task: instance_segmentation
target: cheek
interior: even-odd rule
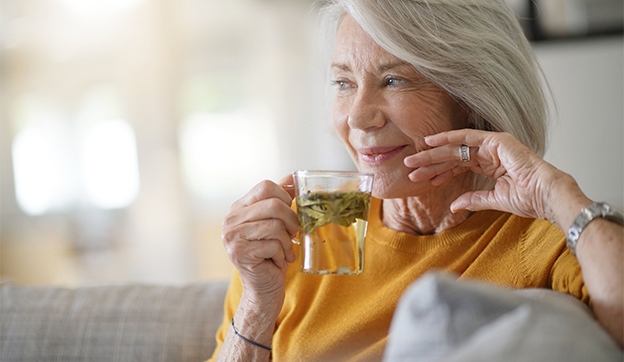
[[[395,115],[395,122],[399,128],[415,142],[417,147],[421,147],[428,148],[424,142],[424,137],[457,128],[456,111],[455,102],[448,102],[444,94],[437,92],[432,92],[428,94],[422,94],[417,97],[397,97],[390,107]]]
[[[348,107],[345,103],[344,100],[336,99],[334,103],[332,114],[333,123],[336,130],[340,137],[346,142],[348,141],[349,126],[348,125]]]

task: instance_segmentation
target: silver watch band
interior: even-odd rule
[[[610,206],[608,203],[598,202],[590,205],[582,209],[578,216],[574,220],[567,233],[566,244],[570,249],[571,253],[575,255],[576,245],[581,233],[588,223],[598,217],[604,218],[604,219],[618,223],[620,225],[624,225],[624,214],[618,210]]]

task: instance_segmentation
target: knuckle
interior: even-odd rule
[[[264,180],[257,184],[256,188],[258,192],[262,195],[267,195],[274,186],[274,184],[272,181],[268,180]]]
[[[236,226],[236,217],[232,214],[228,214],[224,219],[222,222],[222,230],[227,230],[231,229],[235,224]]]
[[[272,209],[277,209],[281,208],[284,204],[282,201],[276,198],[271,198],[267,200],[267,207],[271,208]]]
[[[222,233],[222,237],[223,243],[227,245],[232,243],[235,239],[235,237],[236,233],[231,229],[223,229]]]
[[[282,220],[276,219],[272,219],[269,221],[271,229],[275,229],[284,230],[285,228],[285,226]]]
[[[230,208],[230,212],[234,212],[236,210],[241,209],[239,208],[244,207],[244,205],[241,198],[233,203],[232,204]]]
[[[242,260],[242,258],[245,254],[244,247],[239,243],[231,243],[227,249],[228,258],[236,265],[237,265],[241,264]]]

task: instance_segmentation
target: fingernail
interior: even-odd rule
[[[416,172],[419,170],[414,170],[416,171],[412,171],[408,176],[409,179],[413,182],[423,181],[422,180],[422,178],[419,178],[419,172]]]

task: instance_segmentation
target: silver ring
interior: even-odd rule
[[[468,146],[462,144],[459,150],[460,160],[463,162],[469,162],[470,160],[470,151]]]

